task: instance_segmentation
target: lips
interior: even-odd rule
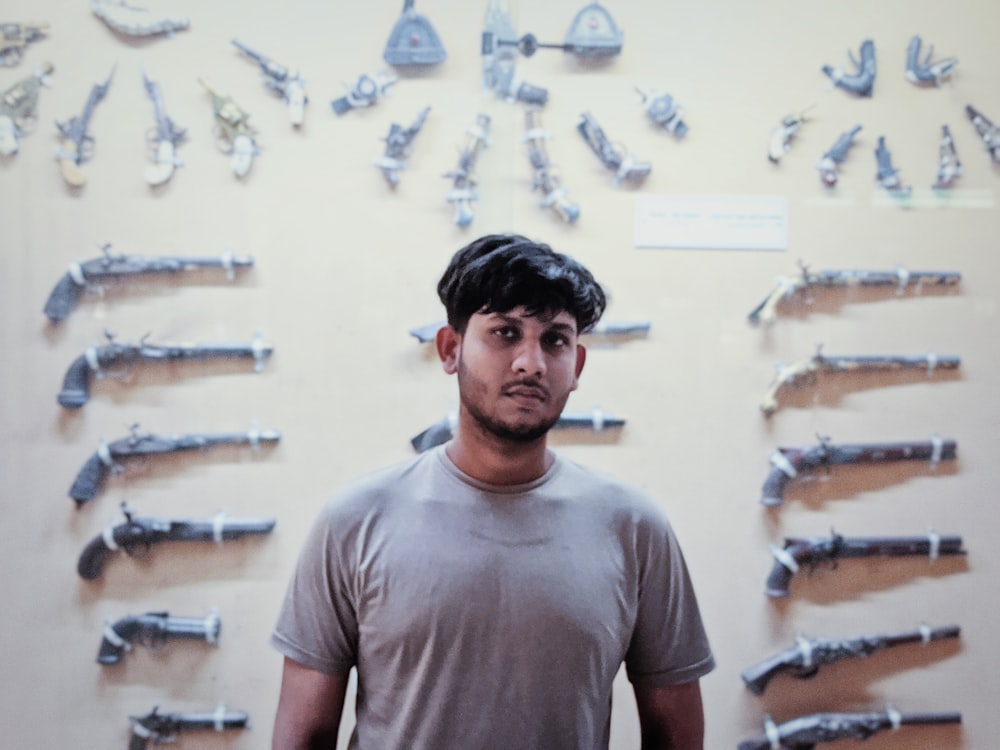
[[[533,385],[518,384],[504,388],[503,395],[521,400],[543,402],[547,400],[548,394],[546,390],[541,386]]]

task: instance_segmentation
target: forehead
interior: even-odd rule
[[[484,324],[499,322],[529,326],[535,326],[547,328],[554,327],[576,329],[576,318],[565,310],[555,311],[544,311],[537,313],[532,313],[524,306],[518,306],[508,311],[502,312],[476,312],[469,321],[478,320]]]

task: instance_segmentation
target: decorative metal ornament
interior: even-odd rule
[[[413,66],[437,64],[444,61],[447,55],[438,35],[429,20],[424,16],[417,13],[413,8],[414,0],[405,0],[402,15],[396,22],[391,32],[384,51],[383,58],[388,64],[395,66]]]
[[[616,56],[621,52],[624,35],[608,11],[596,1],[578,11],[567,31],[564,42],[566,48],[578,56],[590,60],[601,60]]]

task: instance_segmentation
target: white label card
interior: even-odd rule
[[[788,244],[788,198],[779,196],[697,196],[675,195],[638,195],[635,202],[634,245],[638,248],[770,250],[785,251]]]

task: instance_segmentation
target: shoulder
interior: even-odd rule
[[[617,518],[640,525],[652,525],[658,527],[669,526],[666,513],[661,503],[657,502],[649,492],[633,484],[607,473],[568,459],[558,455],[559,469],[557,480],[567,491],[572,492],[589,502],[600,504]]]
[[[389,509],[404,497],[412,497],[414,490],[435,474],[440,463],[435,450],[431,450],[399,463],[364,474],[334,492],[326,502],[321,513],[321,518],[332,525],[361,520]]]

